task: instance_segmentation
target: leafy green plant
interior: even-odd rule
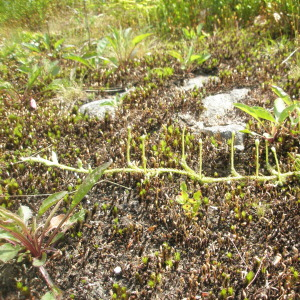
[[[181,63],[181,68],[186,70],[190,72],[198,65],[202,64],[209,59],[211,55],[207,53],[195,54],[195,46],[196,42],[199,42],[205,38],[205,34],[202,33],[202,24],[198,24],[196,31],[192,29],[190,30],[184,28],[182,29],[184,36],[186,40],[181,51],[172,50],[168,51],[168,54],[177,59]]]
[[[36,86],[42,86],[46,91],[50,84],[60,71],[59,61],[52,61],[48,59],[44,59],[39,62],[35,62],[29,58],[20,60],[21,65],[17,69],[21,74],[25,74],[25,81],[22,87],[18,84],[13,84],[7,81],[0,81],[0,93],[6,94],[7,97],[6,102],[12,101],[29,102],[29,98],[36,97],[36,93],[33,91]]]
[[[148,37],[152,35],[152,33],[146,33],[138,35],[135,35],[132,28],[121,29],[114,28],[110,28],[110,34],[103,39],[107,41],[107,45],[109,53],[101,58],[109,64],[110,64],[117,68],[118,67],[124,66],[131,60],[138,55],[138,45]]]
[[[64,45],[65,38],[59,38],[57,39],[53,36],[51,36],[47,33],[43,34],[39,34],[35,35],[33,39],[29,42],[24,42],[23,41],[22,46],[27,49],[33,54],[39,56],[43,55],[49,57],[57,58],[61,57],[62,54],[75,48],[73,45]]]
[[[16,257],[22,258],[26,250],[33,258],[33,265],[39,268],[40,271],[54,295],[61,296],[61,292],[52,281],[44,267],[47,257],[47,253],[53,251],[52,247],[55,242],[62,237],[64,232],[73,224],[79,220],[83,220],[84,216],[84,210],[82,209],[76,213],[74,213],[75,208],[79,205],[81,201],[103,174],[104,170],[109,167],[111,161],[100,166],[94,170],[87,176],[74,195],[70,207],[66,213],[55,216],[64,198],[68,193],[65,191],[53,194],[43,201],[36,216],[34,216],[30,208],[26,206],[21,206],[16,214],[3,207],[0,207],[0,240],[7,241],[0,246],[0,258],[4,263]],[[44,222],[42,218],[45,214],[53,205],[54,207]]]
[[[269,141],[273,141],[277,138],[279,134],[283,129],[287,129],[289,133],[293,133],[293,128],[300,132],[300,105],[299,101],[292,100],[289,95],[285,93],[282,89],[276,86],[272,86],[272,90],[279,97],[274,101],[273,114],[268,110],[262,107],[256,106],[251,107],[242,103],[235,103],[234,106],[240,109],[255,118],[263,128],[266,132],[261,136]],[[252,131],[245,129],[240,132],[248,133],[252,135],[260,135]],[[289,118],[289,122],[290,128],[288,129],[284,126]],[[264,121],[269,121],[271,124],[271,126],[266,125]]]

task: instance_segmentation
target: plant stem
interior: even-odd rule
[[[202,163],[203,147],[203,142],[201,138],[199,141],[199,175],[201,179],[202,177]]]
[[[41,266],[40,265],[39,270],[46,282],[48,286],[51,290],[56,299],[58,300],[62,299],[62,292],[54,283],[51,278],[49,274],[44,267],[45,266]]]
[[[127,129],[128,130],[127,145],[126,157],[127,159],[127,164],[130,168],[132,165],[132,164],[130,160],[130,149],[131,137],[132,139],[131,134],[131,128],[129,125]]]
[[[234,143],[235,137],[235,133],[233,130],[232,134],[231,145],[231,174],[234,176],[238,176],[236,177],[241,176],[237,173],[239,172],[236,172],[234,165]]]
[[[256,175],[258,178],[259,174],[259,140],[257,139],[255,140],[256,152]]]
[[[144,136],[141,136],[142,144],[142,164],[145,174],[147,170],[146,168],[147,162],[145,151],[145,143],[146,135],[142,135]]]
[[[184,162],[185,162],[185,133],[186,127],[184,127],[182,133],[182,156],[181,161]]]
[[[271,150],[273,153],[275,158],[277,171],[278,178],[279,182],[283,182],[281,180],[281,174],[280,170],[279,163],[277,156],[275,147],[272,147]]]

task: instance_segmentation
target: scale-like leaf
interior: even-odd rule
[[[24,247],[17,245],[13,245],[9,243],[6,243],[0,246],[0,260],[5,263],[17,256],[19,251]]]
[[[56,152],[52,151],[52,161],[57,164],[58,162],[58,160]]]
[[[277,86],[272,86],[272,89],[275,94],[279,97],[288,105],[294,104],[293,103],[293,102],[290,97],[284,90]]]
[[[103,164],[95,169],[89,174],[87,176],[79,187],[73,198],[73,200],[71,204],[71,209],[72,209],[78,205],[79,203],[90,190],[103,174],[105,170],[109,167],[112,162],[113,161],[109,161],[109,162]]]
[[[137,36],[132,40],[132,44],[134,47],[141,42],[146,38],[151,35],[153,34],[151,33],[144,33],[146,34],[142,34]]]
[[[58,192],[50,196],[43,201],[42,204],[39,209],[38,214],[39,217],[43,215],[49,208],[55,204],[61,199],[67,195],[69,193],[66,191],[61,191],[63,192]]]

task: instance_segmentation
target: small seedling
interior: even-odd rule
[[[180,186],[181,191],[179,195],[176,197],[176,201],[181,205],[185,213],[185,215],[191,218],[196,220],[197,218],[199,208],[202,203],[202,195],[201,191],[198,191],[193,194],[192,199],[189,195],[187,191],[187,186],[185,182],[182,182]]]

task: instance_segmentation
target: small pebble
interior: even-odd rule
[[[117,275],[119,275],[122,271],[121,267],[119,266],[118,266],[114,269],[114,273]]]

